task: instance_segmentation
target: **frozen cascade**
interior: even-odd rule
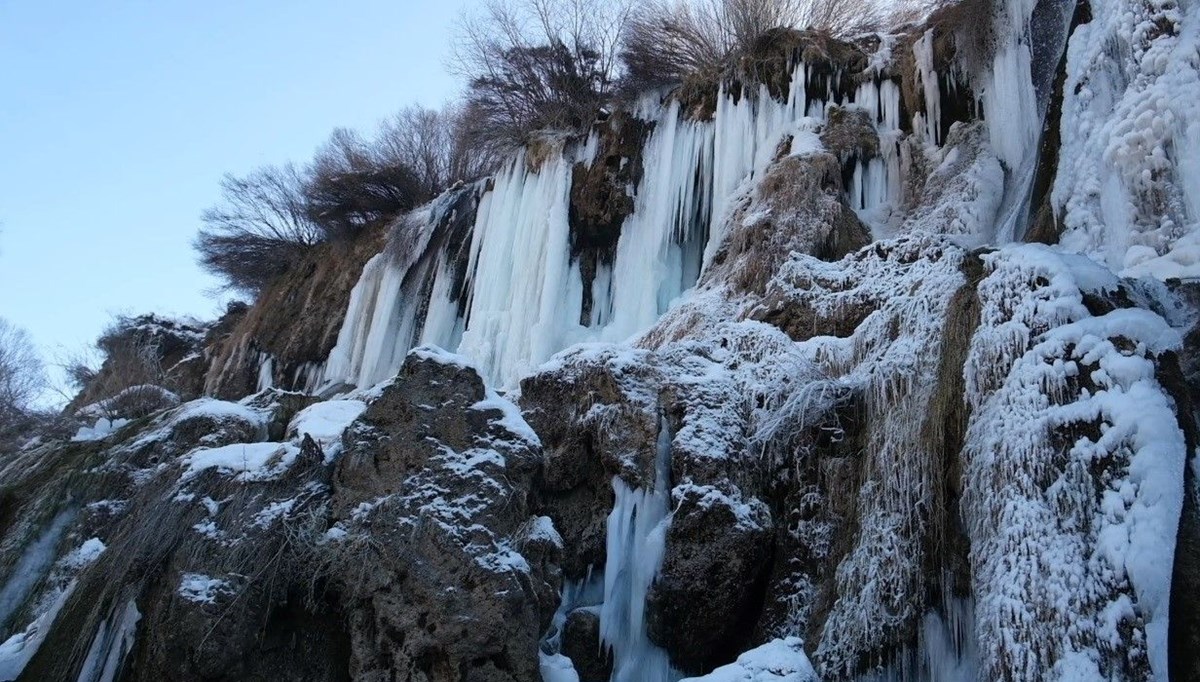
[[[126,655],[132,650],[137,626],[142,617],[134,601],[128,600],[124,606],[102,622],[93,640],[78,678],[78,682],[112,682],[118,678]]]
[[[256,391],[261,391],[273,388],[274,360],[270,354],[260,353],[260,363]]]
[[[917,650],[902,653],[900,660],[882,671],[860,677],[860,682],[965,682],[978,679],[978,650],[974,630],[974,603],[968,598],[946,598],[946,615],[932,610],[923,617],[917,635]]]
[[[644,178],[635,199],[635,208],[622,227],[611,276],[611,294],[602,293],[593,308],[606,323],[599,330],[599,340],[617,342],[625,340],[650,326],[675,299],[696,282],[700,267],[700,252],[707,235],[712,192],[703,179],[714,177],[712,125],[683,120],[678,103],[673,101],[654,117],[658,123],[646,146]]]
[[[567,657],[561,654],[562,633],[569,614],[579,608],[599,609],[604,597],[604,573],[592,571],[589,567],[587,574],[583,579],[563,585],[559,604],[546,634],[541,643],[539,654],[541,675],[544,682],[578,682],[578,675],[571,660]]]
[[[473,273],[471,302],[459,351],[479,362],[493,383],[507,384],[573,341],[581,339],[579,320],[582,308],[582,280],[570,264],[568,213],[572,160],[563,152],[552,154],[535,173],[526,171],[526,155],[522,152],[495,181],[495,189],[480,202],[471,245],[469,271]]]
[[[645,619],[645,601],[647,592],[657,575],[663,559],[667,529],[669,525],[671,432],[664,418],[660,425],[655,466],[655,482],[652,490],[632,489],[618,477],[614,477],[615,504],[607,522],[604,598],[600,618],[601,639],[613,652],[613,682],[665,682],[683,677],[671,667],[666,652],[649,641]]]
[[[411,347],[432,344],[472,357],[492,385],[508,387],[557,352],[573,344],[592,341],[624,342],[652,325],[693,284],[724,239],[729,200],[752,179],[761,177],[788,135],[815,130],[836,98],[832,79],[819,94],[805,91],[811,68],[800,61],[794,68],[787,101],[774,100],[764,85],[754,93],[720,91],[713,122],[688,120],[677,101],[651,96],[640,101],[634,115],[655,125],[644,146],[642,180],[633,193],[634,210],[623,223],[612,263],[599,262],[591,288],[590,316],[583,320],[585,287],[578,262],[571,259],[569,213],[572,170],[577,163],[592,163],[600,141],[594,132],[580,146],[554,139],[534,170],[523,153],[498,174],[479,202],[472,229],[465,279],[456,281],[450,258],[394,257],[382,253],[367,264],[354,290],[338,340],[325,365],[325,388],[347,383],[366,388],[392,376]],[[861,161],[849,192],[852,207],[865,212],[899,201],[902,186],[898,142],[900,135],[900,89],[894,82],[882,79],[860,85],[848,105],[865,108],[876,122],[882,140],[880,157]],[[437,201],[413,221],[414,245],[404,249],[421,254],[446,207]]]
[[[1062,0],[1040,4],[1034,0],[1009,0],[996,5],[994,23],[998,42],[990,69],[985,73],[981,101],[992,147],[1007,170],[1005,194],[997,220],[994,241],[1000,243],[1010,242],[1023,237],[1027,225],[1032,188],[1039,160],[1039,139],[1050,98],[1051,85],[1058,62],[1065,49],[1069,24],[1075,3]]]

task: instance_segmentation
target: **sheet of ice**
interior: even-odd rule
[[[133,600],[129,600],[100,624],[78,677],[78,682],[113,682],[117,679],[126,655],[133,649],[137,625],[142,616]]]
[[[23,630],[12,635],[0,645],[0,682],[8,682],[16,680],[42,644],[59,612],[75,588],[76,582],[72,581],[68,586],[55,596],[44,611],[39,615]]]

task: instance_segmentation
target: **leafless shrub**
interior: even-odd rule
[[[486,0],[480,13],[462,19],[451,66],[455,73],[468,79],[464,133],[467,143],[499,155],[524,143],[529,133],[548,128],[577,129],[590,123],[612,94],[618,75],[620,38],[633,7],[629,0],[608,1],[602,0]]]
[[[33,435],[42,419],[34,404],[45,387],[43,366],[31,340],[25,331],[0,318],[0,452],[7,452],[15,445]]]
[[[98,399],[94,404],[97,415],[111,419],[142,417],[169,406],[173,402],[165,386],[168,382],[161,360],[162,350],[155,339],[139,330],[136,318],[118,316],[103,332],[95,344],[104,357],[101,369],[95,372],[86,387],[88,394]]]
[[[334,131],[329,140],[318,152],[309,169],[303,192],[308,218],[321,229],[325,238],[343,238],[355,235],[369,224],[398,215],[429,198],[428,192],[412,168],[400,160],[389,156],[377,145],[368,144],[357,133],[340,127]]]
[[[621,55],[626,68],[625,89],[636,91],[680,82],[689,77],[713,80],[719,78],[737,57],[750,53],[759,38],[776,29],[812,29],[835,36],[848,36],[875,29],[888,17],[902,19],[912,15],[918,3],[909,0],[882,5],[878,2],[857,0],[649,0],[636,11],[629,22],[624,36]]]
[[[464,111],[461,107],[449,106],[439,111],[415,105],[403,109],[382,123],[374,144],[378,154],[393,163],[405,166],[413,171],[425,196],[431,198],[459,181],[472,181],[494,170],[495,163],[483,153],[465,142],[460,134],[463,124]]]
[[[622,55],[627,71],[627,83],[637,89],[678,82],[688,76],[716,78],[735,54],[747,50],[757,38],[771,29],[796,26],[802,22],[810,5],[807,0],[649,0],[633,16],[624,37]],[[851,0],[831,0],[845,4]]]
[[[225,280],[230,289],[254,295],[285,270],[301,251],[325,238],[322,229],[310,219],[304,193],[305,178],[292,164],[263,167],[243,177],[226,175],[221,184],[222,203],[205,211],[200,218],[204,225],[194,243],[202,267]]]

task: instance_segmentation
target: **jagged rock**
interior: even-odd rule
[[[454,356],[419,349],[410,354],[396,379],[370,406],[349,435],[335,475],[332,514],[345,534],[336,547],[341,585],[349,601],[353,642],[352,675],[360,680],[529,680],[538,675],[537,642],[557,605],[559,578],[548,533],[530,533],[527,524],[544,524],[530,516],[529,492],[540,461],[539,443],[512,405],[487,390],[477,372]]]
[[[824,260],[835,260],[871,242],[870,232],[845,202],[842,193],[842,167],[837,157],[828,153],[817,152],[783,157],[768,168],[762,182],[750,193],[740,198],[733,212],[731,235],[715,256],[704,279],[722,281],[740,291],[764,294],[769,280],[793,251],[810,254]]]
[[[680,485],[673,490],[674,506],[666,542],[667,548],[658,578],[647,595],[647,621],[650,638],[669,652],[674,663],[685,671],[700,673],[731,660],[747,647],[761,604],[764,573],[772,556],[774,529],[769,510],[761,501],[754,499],[743,502],[712,486]]]
[[[207,365],[204,355],[204,342],[210,330],[208,326],[193,320],[179,320],[152,314],[128,318],[118,318],[117,324],[98,340],[97,344],[106,360],[64,409],[64,414],[71,414],[105,400],[110,400],[127,389],[143,388],[149,382],[162,385],[154,388],[171,392],[184,400],[197,399],[203,392],[203,378],[199,376]],[[110,404],[109,413],[119,417],[141,417],[167,406],[143,399],[144,395],[126,396],[126,403],[140,413],[116,413],[120,405]]]
[[[572,662],[581,682],[606,682],[612,675],[612,659],[611,650],[601,642],[600,616],[598,607],[585,607],[574,610],[568,614],[562,631],[562,651]]]
[[[324,526],[320,512],[328,498],[328,469],[322,465],[320,451],[310,440],[292,459],[250,477],[223,466],[193,467],[186,458],[145,466],[138,464],[138,451],[101,443],[117,472],[128,472],[124,499],[100,499],[86,509],[107,508],[106,523],[75,528],[67,538],[93,538],[82,546],[97,545],[91,556],[60,559],[50,577],[64,573],[74,587],[57,593],[61,606],[45,641],[23,671],[27,679],[74,679],[91,665],[112,665],[131,680],[280,679],[343,680],[348,668],[348,638],[337,608],[321,599],[323,580],[310,554],[312,537]],[[161,435],[152,420],[148,434],[134,428],[136,438]],[[110,479],[102,493],[122,494]],[[204,422],[191,419],[192,429]]]
[[[547,368],[523,380],[520,402],[523,413],[543,443],[543,464],[538,487],[538,507],[551,518],[564,540],[563,571],[569,579],[582,579],[590,566],[603,566],[605,558],[606,519],[613,505],[612,478],[617,474],[636,488],[653,482],[653,466],[658,422],[655,372],[642,363],[624,361],[628,356],[616,354],[594,358],[596,362],[565,362],[556,368]]]
[[[297,392],[280,390],[272,388],[257,393],[242,400],[242,404],[264,411],[267,416],[266,420],[267,440],[280,441],[285,439],[288,425],[299,412],[319,401],[315,396]]]
[[[830,106],[826,114],[827,120],[820,133],[820,140],[825,149],[837,156],[842,165],[844,176],[847,171],[853,173],[855,163],[876,157],[879,153],[880,141],[871,116],[863,109],[849,109],[839,106]]]

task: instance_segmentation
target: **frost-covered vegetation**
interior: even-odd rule
[[[28,443],[0,462],[0,672],[37,678],[258,679],[596,682],[1192,679],[1200,640],[1200,491],[1194,399],[1200,395],[1200,297],[1187,258],[1199,195],[1185,143],[1200,114],[1162,94],[1190,87],[1199,17],[1193,7],[1105,2],[970,2],[894,7],[844,22],[849,6],[749,0],[643,4],[529,1],[487,5],[463,29],[468,95],[453,124],[404,138],[442,152],[412,156],[388,146],[420,127],[414,118],[370,143],[340,131],[310,168],[286,172],[284,194],[255,195],[222,218],[232,230],[275,229],[308,255],[300,272],[254,271],[264,296],[209,325],[144,317],[123,321],[101,341],[108,356],[69,411],[84,421],[60,438]],[[450,152],[465,139],[479,155],[463,167]]]

